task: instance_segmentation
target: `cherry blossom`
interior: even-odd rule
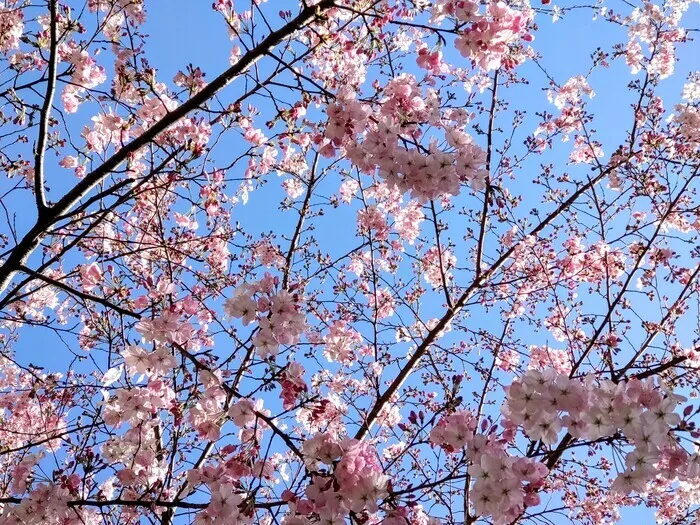
[[[589,3],[446,0],[348,0],[179,2],[176,10],[164,3],[135,0],[46,1],[0,0],[0,125],[0,431],[0,523],[9,525],[186,524],[414,524],[615,523],[628,519],[677,525],[698,522],[700,500],[698,299],[700,292],[700,74],[693,70],[694,3],[681,0]]]

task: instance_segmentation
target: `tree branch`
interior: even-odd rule
[[[56,72],[58,56],[57,49],[58,45],[57,24],[57,0],[49,0],[50,16],[50,54],[48,62],[48,75],[46,91],[42,108],[35,154],[34,173],[34,186],[36,202],[39,217],[45,214],[47,209],[44,187],[44,161],[49,130],[50,115],[54,97],[57,76]]]
[[[356,434],[354,438],[361,440],[365,438],[377,419],[381,411],[384,407],[398,391],[418,363],[438,337],[439,333],[446,328],[474,294],[492,275],[498,271],[514,252],[519,243],[515,243],[499,257],[489,269],[476,276],[473,281],[456,302],[453,308],[448,309],[432,330],[427,335],[387,389],[376,401]],[[584,184],[534,228],[526,236],[533,237],[538,235],[577,200],[581,195],[619,166],[628,160],[629,157],[600,171],[598,175]]]

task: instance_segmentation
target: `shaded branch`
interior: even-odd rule
[[[57,75],[56,71],[58,56],[57,50],[58,46],[57,25],[57,0],[49,0],[50,14],[50,54],[48,62],[48,75],[46,91],[40,117],[40,121],[35,154],[34,173],[34,186],[36,202],[39,217],[46,213],[47,207],[44,186],[44,163],[49,131],[50,115],[54,97]]]

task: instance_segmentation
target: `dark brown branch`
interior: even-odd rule
[[[310,206],[310,201],[313,191],[314,184],[316,183],[316,173],[318,165],[319,153],[316,151],[313,161],[305,198],[301,209],[299,213],[299,218],[291,240],[288,252],[285,259],[285,264],[283,276],[282,287],[287,289],[289,282],[289,278],[291,270],[293,256],[296,249],[304,222]]]
[[[477,244],[476,267],[476,275],[479,276],[482,270],[482,262],[488,211],[491,188],[491,170],[493,151],[493,136],[496,108],[498,100],[498,68],[494,74],[493,81],[491,103],[488,126],[487,137],[487,145],[486,162],[487,178],[485,182],[484,200],[480,222],[480,227],[479,236]]]
[[[20,266],[20,270],[25,273],[50,285],[63,290],[82,299],[100,304],[119,313],[119,314],[135,318],[140,319],[141,315],[114,304],[104,298],[103,298],[77,290],[57,280],[48,277],[29,268],[24,266]]]
[[[54,97],[57,75],[56,71],[57,67],[58,54],[57,49],[58,45],[57,24],[57,0],[49,0],[50,14],[50,54],[48,62],[48,75],[46,91],[42,108],[35,154],[34,173],[34,186],[36,202],[39,217],[46,213],[47,207],[44,186],[44,163],[50,123],[50,115]]]
[[[446,303],[449,308],[453,308],[453,305],[448,287],[446,275],[443,260],[443,252],[440,239],[440,233],[437,215],[434,203],[432,200],[430,204],[432,215],[436,239],[436,244],[438,252],[438,259],[440,272]]]
[[[131,500],[119,499],[104,500],[80,499],[67,502],[67,506],[72,508],[85,506],[98,507],[120,506],[133,507],[157,507],[172,508],[195,509],[204,509],[208,507],[210,503],[176,502],[161,500]],[[280,501],[265,503],[256,503],[252,506],[256,508],[273,508],[287,505],[288,502]],[[0,504],[21,504],[24,499],[15,497],[0,498]]]

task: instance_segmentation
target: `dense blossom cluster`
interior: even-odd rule
[[[5,506],[0,512],[0,518],[6,525],[71,525],[99,523],[99,515],[93,510],[75,510],[67,506],[75,493],[76,486],[72,491],[68,488],[53,484],[39,484],[19,505],[12,507]]]
[[[0,399],[0,442],[6,448],[16,448],[21,446],[27,441],[33,439],[44,440],[47,447],[52,448],[55,444],[50,438],[59,435],[65,426],[64,414],[71,408],[70,397],[57,392],[52,392],[48,389],[34,389],[34,374],[23,370],[5,357],[0,357],[0,388],[2,392]],[[58,380],[60,376],[47,376],[42,373],[39,377],[48,384]],[[3,461],[10,459],[4,455]]]
[[[305,371],[304,367],[299,362],[290,362],[282,373],[280,382],[282,389],[280,396],[283,401],[283,408],[288,410],[295,407],[301,395],[307,391],[308,387],[304,379]]]
[[[62,96],[63,104],[67,112],[72,113],[76,112],[80,103],[80,95],[89,89],[97,86],[106,81],[106,76],[104,68],[96,63],[96,61],[84,50],[71,46],[64,50],[65,60],[71,64],[73,68],[73,73],[71,79],[71,83],[65,86]]]
[[[552,369],[560,374],[570,374],[572,365],[571,362],[570,354],[563,350],[551,348],[547,346],[538,347],[536,346],[530,346],[528,350],[529,361],[528,368],[539,370]]]
[[[683,419],[675,410],[684,398],[656,385],[654,379],[636,380],[615,383],[609,380],[599,381],[590,376],[583,379],[574,379],[548,369],[543,371],[529,370],[517,381],[508,387],[506,403],[502,411],[507,419],[504,425],[522,428],[527,435],[546,444],[555,444],[563,428],[574,438],[587,440],[612,439],[627,440],[634,448],[625,455],[625,469],[616,476],[612,489],[627,495],[632,492],[646,493],[647,485],[660,475],[667,479],[684,479],[697,476],[696,456],[688,453],[672,435]]]
[[[684,86],[683,95],[684,103],[675,106],[676,113],[673,117],[674,122],[676,122],[678,127],[678,131],[685,140],[684,147],[697,151],[700,147],[700,74],[695,73]]]
[[[564,245],[568,254],[556,263],[561,269],[564,277],[580,281],[593,283],[598,282],[604,277],[616,279],[624,273],[626,266],[626,256],[618,249],[613,249],[606,243],[600,242],[590,247],[585,247],[578,238],[567,239]]]
[[[252,341],[259,355],[265,359],[276,356],[279,350],[280,345],[292,345],[298,343],[306,328],[306,318],[302,310],[302,297],[296,292],[292,294],[285,290],[278,291],[279,279],[267,273],[264,278],[255,283],[243,285],[237,289],[234,297],[227,299],[224,307],[227,314],[232,318],[242,319],[244,326],[255,322],[257,326],[257,331]]]
[[[311,483],[306,489],[306,495],[308,499],[296,500],[290,506],[291,513],[284,523],[304,525],[312,523],[311,515],[315,514],[322,520],[331,523],[342,522],[351,511],[360,512],[364,510],[375,513],[378,509],[378,501],[388,495],[389,477],[384,474],[375,449],[370,444],[348,439],[339,440],[333,436],[325,433],[319,433],[304,442],[302,449],[305,461],[316,473],[312,475]],[[329,467],[334,466],[332,473],[319,471],[322,465]]]
[[[333,146],[342,146],[346,149],[348,158],[363,171],[378,171],[379,175],[389,183],[421,200],[429,200],[445,195],[457,195],[460,191],[460,183],[468,183],[475,191],[485,188],[487,173],[485,169],[486,153],[462,130],[447,123],[442,124],[447,142],[453,151],[443,151],[434,144],[428,149],[405,147],[412,142],[410,136],[414,132],[416,123],[430,122],[435,125],[440,124],[435,117],[438,101],[433,91],[424,96],[413,75],[403,75],[389,82],[384,91],[385,97],[376,116],[368,120],[368,109],[354,100],[351,95],[339,94],[345,97],[342,107],[339,103],[329,108],[326,135],[331,141],[325,148],[333,155]]]
[[[682,12],[673,2],[666,8],[645,1],[643,7],[636,7],[629,18],[629,41],[626,48],[626,60],[633,73],[637,73],[641,70],[643,62],[648,62],[646,69],[650,74],[657,75],[661,78],[669,77],[674,71],[676,59],[675,44],[685,39],[685,30],[677,25]],[[649,60],[644,57],[642,44],[648,46],[651,52]]]
[[[521,41],[532,41],[532,36],[528,32],[528,27],[531,21],[530,13],[516,11],[503,2],[493,2],[488,5],[485,15],[473,15],[463,19],[471,24],[455,42],[456,47],[464,57],[469,58],[483,70],[493,70],[503,66],[507,68],[513,67],[524,59],[523,51],[512,53],[510,46],[521,44]]]
[[[431,247],[426,253],[422,259],[423,271],[425,281],[435,287],[443,286],[452,279],[451,269],[455,267],[457,259],[449,250],[443,249],[441,254],[437,247]]]
[[[19,46],[19,40],[23,33],[24,21],[24,12],[19,7],[15,1],[10,0],[5,2],[0,2],[0,52],[5,53]]]
[[[119,426],[128,422],[133,425],[151,418],[153,414],[157,414],[159,410],[168,408],[175,395],[169,386],[160,380],[151,380],[146,387],[124,388],[118,389],[109,397],[109,401],[105,409],[105,421],[108,425]]]
[[[445,449],[449,453],[458,453],[465,448],[470,461],[469,473],[475,481],[471,489],[477,514],[481,516],[492,516],[495,524],[506,524],[517,520],[527,506],[538,505],[540,500],[538,493],[549,470],[541,462],[528,458],[511,456],[505,449],[502,442],[496,439],[493,434],[477,433],[477,420],[470,411],[460,411],[442,418],[430,432],[430,442]]]
[[[66,426],[65,416],[70,408],[70,397],[35,389],[33,375],[19,368],[3,357],[0,361],[0,388],[2,392],[0,399],[0,442],[4,448],[22,450],[26,444],[35,441],[43,443],[39,452],[23,455],[16,464],[12,455],[4,454],[0,460],[0,468],[6,473],[11,493],[18,495],[29,493],[29,497],[23,500],[21,505],[11,507],[4,504],[0,509],[0,522],[15,525],[30,525],[67,523],[71,525],[81,523],[81,515],[85,517],[92,516],[90,512],[76,514],[67,507],[66,503],[75,492],[80,479],[77,475],[65,480],[63,486],[51,484],[40,484],[32,486],[33,470],[46,454],[57,449]],[[43,381],[55,381],[60,378],[41,375]]]
[[[329,362],[338,362],[346,364],[352,364],[356,358],[356,349],[362,342],[362,337],[360,333],[355,330],[344,321],[340,320],[334,322],[330,327],[328,334],[324,336],[324,341],[325,347],[324,354]]]
[[[592,98],[596,95],[584,76],[577,76],[570,79],[562,86],[555,90],[548,90],[548,98],[558,109],[562,110],[567,106],[575,106],[581,103],[585,96]]]
[[[207,509],[197,514],[195,521],[195,525],[223,525],[229,523],[239,525],[253,522],[251,518],[246,516],[241,510],[241,504],[244,499],[232,483],[220,482],[210,482],[209,487],[211,494],[211,499]]]
[[[147,342],[183,344],[190,340],[193,329],[192,325],[188,322],[182,320],[183,312],[172,309],[163,312],[152,319],[143,319],[138,323],[136,328],[142,337],[143,341]]]
[[[431,21],[440,22],[447,17],[453,17],[461,24],[466,24],[466,28],[460,34],[455,43],[456,48],[465,58],[469,58],[478,67],[485,70],[497,69],[502,66],[510,69],[522,62],[526,56],[521,43],[534,40],[528,29],[532,21],[532,13],[527,5],[521,4],[518,11],[504,2],[489,2],[484,13],[480,13],[480,4],[472,0],[439,0],[433,4]]]

